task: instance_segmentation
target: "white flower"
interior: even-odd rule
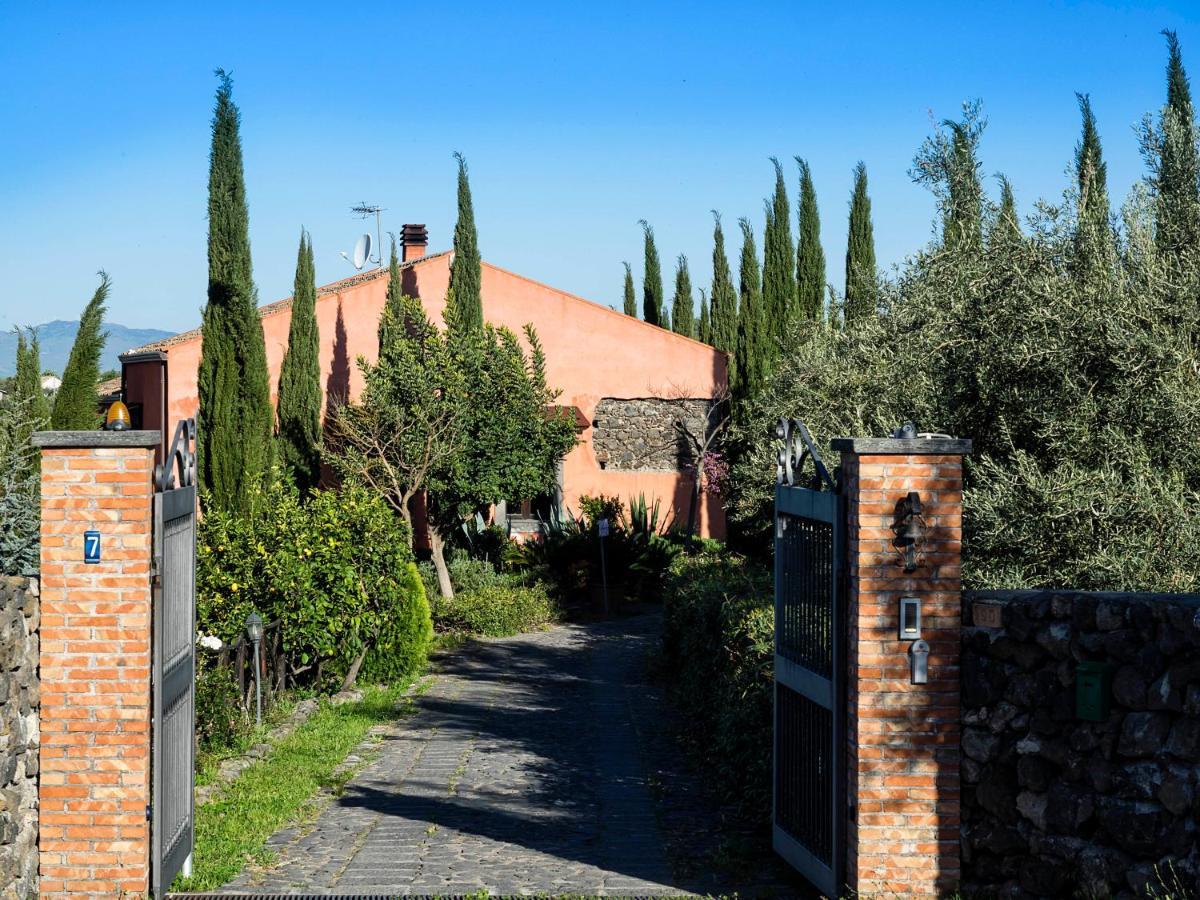
[[[198,635],[197,644],[209,650],[218,651],[222,649],[223,643],[216,635]]]

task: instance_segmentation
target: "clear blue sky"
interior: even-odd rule
[[[934,211],[931,198],[906,175],[914,152],[935,120],[956,114],[963,99],[981,97],[990,123],[984,141],[985,171],[1010,176],[1023,212],[1040,196],[1058,197],[1079,128],[1074,91],[1091,91],[1108,162],[1110,190],[1118,200],[1143,173],[1132,126],[1164,100],[1162,27],[1178,29],[1189,70],[1200,78],[1200,4],[1056,3],[802,5],[798,3],[406,4],[38,3],[0,0],[0,54],[9,87],[0,94],[0,280],[0,327],[77,317],[103,267],[113,278],[110,320],[133,326],[183,329],[197,324],[205,293],[205,191],[214,66],[231,70],[242,114],[256,282],[262,303],[290,294],[299,228],[311,230],[322,284],[354,272],[339,256],[363,229],[348,208],[362,199],[386,206],[384,229],[424,221],[435,249],[448,248],[455,215],[453,150],[468,156],[484,259],[597,301],[619,306],[623,259],[641,271],[640,217],[654,223],[669,283],[675,255],[688,253],[697,286],[710,280],[711,208],[722,210],[730,233],[744,214],[762,231],[762,201],[774,181],[768,156],[785,159],[794,202],[797,153],[810,159],[818,192],[830,281],[840,288],[852,166],[861,158],[868,165],[879,261],[889,267],[929,240]]]

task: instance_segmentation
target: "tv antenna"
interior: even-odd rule
[[[376,221],[377,231],[375,245],[376,254],[373,259],[370,255],[371,248],[368,239],[367,252],[363,263],[372,262],[382,266],[381,213],[385,209],[377,205],[368,204],[364,201],[358,205],[351,208],[352,212],[365,219],[374,214]],[[356,259],[355,264],[361,268]]]

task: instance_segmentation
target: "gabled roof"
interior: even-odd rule
[[[360,273],[317,288],[318,298],[339,292],[387,276],[389,267],[380,267],[369,271]],[[118,357],[123,361],[126,357],[157,350],[162,350],[192,341],[202,334],[202,326],[128,350]],[[294,298],[289,297],[258,307],[257,311],[259,318],[265,318],[291,307]],[[399,269],[403,270],[440,257],[449,255],[454,251],[448,250],[399,263]]]

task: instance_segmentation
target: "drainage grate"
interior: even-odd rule
[[[481,896],[486,896],[490,900],[515,900],[519,895],[521,900],[552,900],[556,897],[580,898],[587,895],[570,894],[566,895],[550,894],[526,895],[457,894],[449,895],[366,894],[313,894],[275,893],[169,893],[166,900],[329,900],[333,898],[337,900],[476,900]],[[632,895],[608,898],[611,900],[663,900],[663,897],[652,897],[648,895]]]

